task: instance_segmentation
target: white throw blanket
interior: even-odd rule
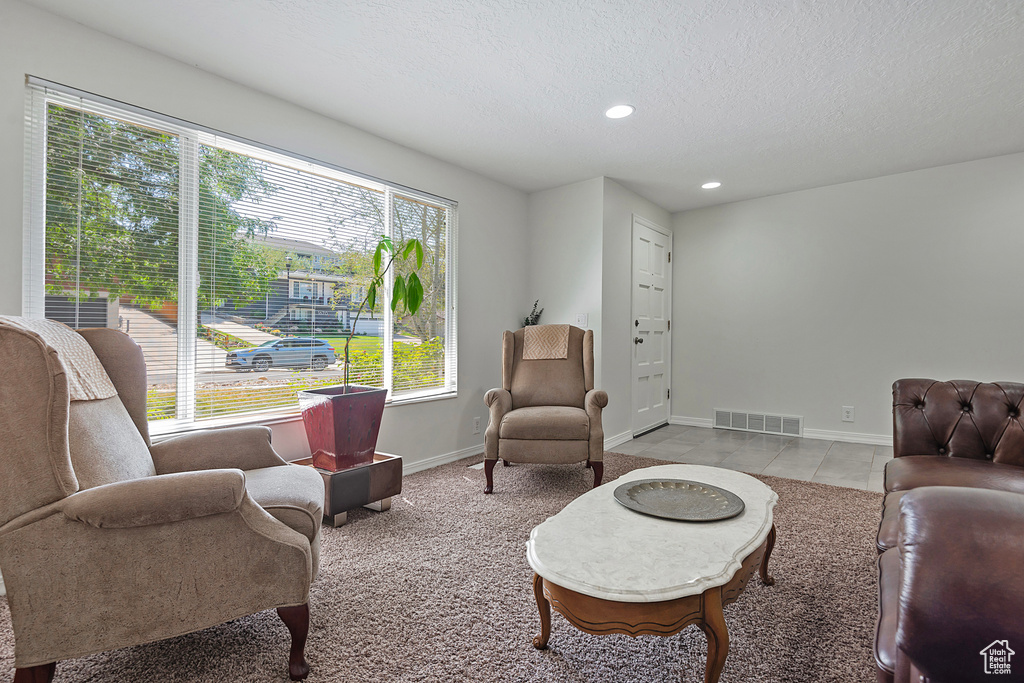
[[[74,330],[59,322],[46,319],[32,319],[21,317],[4,317],[0,318],[6,325],[35,333],[50,347],[55,350],[64,368],[67,379],[71,401],[105,399],[118,395],[105,370],[92,348],[84,338]]]

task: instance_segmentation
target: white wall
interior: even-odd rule
[[[602,418],[607,444],[614,445],[631,437],[632,394],[631,389],[631,235],[633,214],[638,215],[667,229],[672,229],[669,213],[610,179],[599,177],[593,179],[531,194],[529,198],[530,259],[529,302],[539,297],[545,310],[541,323],[575,323],[576,313],[586,313],[595,337],[595,386],[609,393],[609,405],[604,409]]]
[[[1016,154],[724,205],[675,215],[673,413],[678,417],[711,418],[714,408],[777,412],[806,416],[805,429],[873,435],[891,435],[891,383],[901,377],[1024,381],[1024,300],[1021,295],[1024,257],[1024,154]],[[839,419],[842,405],[855,406],[856,422],[846,424]]]
[[[632,399],[632,369],[633,337],[631,292],[632,284],[632,221],[635,214],[667,230],[672,228],[671,218],[668,212],[610,179],[605,178],[603,210],[602,328],[603,348],[601,363],[603,370],[603,380],[600,386],[609,393],[609,404],[603,412],[603,424],[607,438],[622,440],[627,434],[631,437]]]
[[[588,314],[588,327],[595,332],[595,384],[602,386],[600,362],[602,305],[602,246],[603,178],[589,180],[531,194],[529,198],[529,242],[527,300],[522,302],[523,316],[528,313],[534,300],[539,299],[544,312],[540,320],[542,324],[574,324],[578,313]]]
[[[500,382],[500,331],[515,326],[524,304],[532,296],[525,286],[527,200],[525,194],[481,176],[228,81],[11,0],[0,0],[0,238],[0,314],[21,314],[24,77],[26,73],[164,113],[459,201],[459,397],[454,399],[390,408],[385,413],[379,448],[404,456],[407,463],[452,453],[482,451],[482,435],[471,435],[472,417],[487,418],[482,393]],[[300,425],[275,426],[275,444],[288,455],[299,455],[306,446]]]
[[[600,303],[601,253],[603,178],[588,180],[532,194],[528,197],[529,250],[529,283],[526,290],[531,297],[523,313],[528,313],[534,299],[541,297],[541,305],[545,310],[541,323],[573,323],[577,313],[600,314]]]

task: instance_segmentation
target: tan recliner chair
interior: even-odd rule
[[[275,607],[292,635],[288,674],[296,681],[309,673],[303,651],[309,623],[308,594],[317,572],[324,491],[322,479],[312,468],[289,465],[271,447],[267,427],[247,427],[193,433],[156,444],[150,443],[146,413],[146,370],[142,351],[128,336],[111,329],[72,330],[56,322],[0,317],[0,502],[0,566],[6,585],[15,638],[15,683],[52,681],[57,661],[176,636]]]
[[[504,463],[585,463],[594,470],[594,487],[600,485],[603,474],[604,437],[601,417],[608,400],[606,392],[594,389],[593,332],[570,326],[546,325],[503,332],[502,388],[487,391],[484,402],[489,406],[489,421],[485,434],[485,493],[493,492],[493,469],[499,457]],[[565,332],[568,327],[567,346],[551,351],[543,338]],[[541,340],[539,352],[523,354],[528,329]]]

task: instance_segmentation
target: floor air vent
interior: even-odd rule
[[[794,416],[775,415],[763,413],[752,413],[715,409],[714,414],[714,427],[724,429],[791,436],[802,436],[802,417]]]

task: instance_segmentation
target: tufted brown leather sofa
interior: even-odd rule
[[[876,543],[879,551],[879,615],[874,646],[878,680],[883,683],[989,681],[982,650],[997,640],[1024,644],[1024,582],[1018,580],[1024,570],[1024,433],[1021,415],[1024,404],[1024,383],[901,379],[893,384],[894,458],[886,467],[883,512]]]

